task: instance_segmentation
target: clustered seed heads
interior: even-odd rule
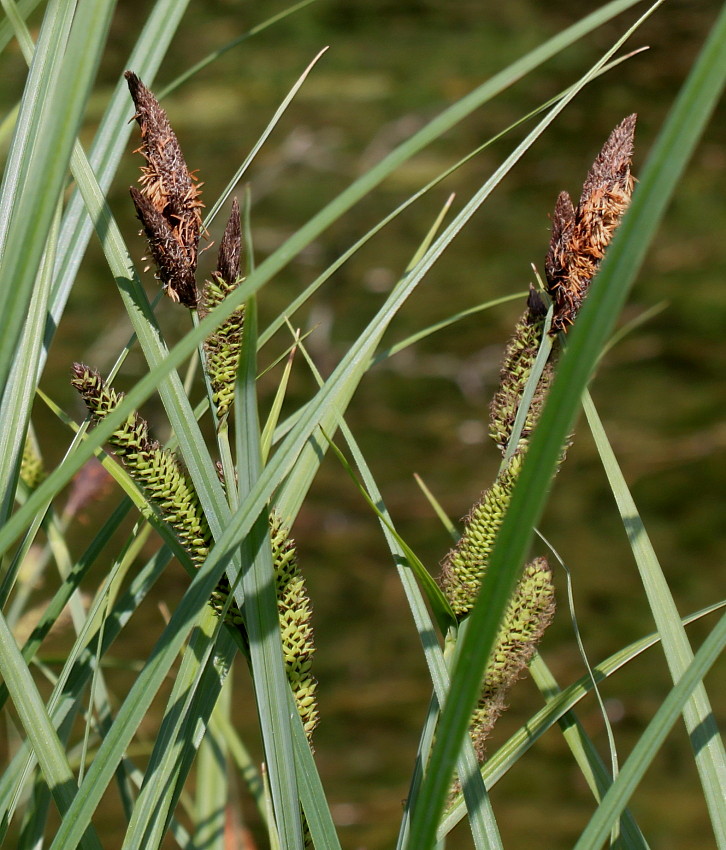
[[[285,670],[308,741],[312,744],[312,734],[318,722],[318,712],[316,692],[318,682],[311,673],[312,659],[315,649],[311,618],[312,608],[303,577],[298,565],[295,545],[289,534],[289,530],[274,509],[269,516],[270,534],[277,604],[277,608]],[[210,603],[220,616],[224,613],[226,622],[243,628],[243,622],[235,603],[228,607],[229,585],[225,575],[215,590]],[[217,464],[217,472],[222,485],[227,487],[221,464]]]
[[[269,517],[278,616],[285,670],[308,741],[312,743],[312,734],[318,722],[318,712],[316,692],[317,682],[311,671],[313,655],[315,651],[311,621],[312,609],[303,578],[298,565],[295,545],[282,521],[274,512]],[[227,605],[230,589],[227,577],[223,576],[212,596],[210,603],[219,616],[225,615],[225,622],[244,631],[244,624],[235,601]]]
[[[295,546],[281,520],[273,513],[270,519],[272,546],[277,594],[277,605],[282,641],[283,655],[287,675],[306,734],[309,741],[318,722],[318,710],[316,693],[317,683],[311,672],[313,654],[315,650],[311,622],[311,606],[303,577],[298,565]]]
[[[204,562],[212,542],[212,536],[193,484],[174,454],[149,438],[148,423],[137,413],[132,413],[109,439],[109,443],[131,476],[143,489],[150,502],[175,533],[197,567]],[[310,672],[314,650],[310,603],[303,578],[297,563],[295,546],[281,520],[274,513],[270,518],[271,538],[278,612],[286,671],[304,728],[309,740],[318,721],[316,692],[317,682]],[[76,362],[73,367],[72,385],[78,390],[95,422],[101,421],[119,405],[124,396],[107,385],[96,371]],[[227,604],[230,590],[228,579],[224,575],[209,602],[219,615],[224,614],[227,623],[244,631],[244,624],[236,603]]]
[[[127,71],[125,75],[136,109],[135,117],[141,130],[142,145],[139,150],[147,161],[142,168],[141,189],[131,188],[131,196],[149,243],[150,251],[165,289],[171,299],[192,309],[197,308],[198,294],[195,281],[201,225],[200,185],[187,166],[176,136],[165,113],[152,93],[133,72]]]
[[[483,762],[485,755],[485,743],[496,721],[506,706],[506,695],[530,661],[543,634],[553,617],[555,605],[553,578],[546,559],[539,557],[526,565],[509,602],[496,636],[491,655],[485,671],[479,700],[470,722],[470,732],[478,759]],[[506,513],[515,483],[521,469],[523,453],[513,455],[508,465],[469,513],[461,538],[444,560],[440,583],[454,613],[458,619],[464,618],[474,606],[484,577],[499,529]],[[460,788],[455,782],[452,795]]]
[[[626,118],[613,130],[587,175],[577,208],[566,191],[559,194],[552,218],[551,242],[545,263],[545,271],[548,291],[554,302],[554,313],[550,334],[565,331],[572,324],[607,248],[629,204],[633,189],[634,181],[630,171],[637,115],[633,114]]]
[[[212,391],[212,397],[219,421],[228,415],[234,399],[234,389],[240,354],[245,312],[244,305],[234,311],[216,331],[204,341],[207,371]],[[241,236],[239,207],[236,197],[233,201],[232,210],[220,246],[216,272],[204,284],[199,310],[200,318],[204,317],[223,301],[241,282],[240,275]]]

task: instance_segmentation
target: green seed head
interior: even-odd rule
[[[527,564],[510,600],[496,638],[485,674],[480,697],[471,722],[470,731],[480,763],[484,760],[485,742],[499,716],[506,707],[506,696],[512,685],[520,677],[531,660],[543,635],[553,618],[555,607],[555,597],[552,573],[545,558],[540,557]]]
[[[492,487],[485,491],[467,516],[463,534],[456,546],[451,550],[444,561],[440,580],[442,587],[455,614],[460,619],[469,612],[475,603],[483,576],[487,568],[496,537],[509,503],[514,484],[521,468],[522,455],[515,455],[504,471],[500,473]]]

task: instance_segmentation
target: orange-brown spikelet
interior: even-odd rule
[[[559,195],[552,218],[552,232],[550,245],[545,264],[548,291],[554,302],[554,314],[550,334],[565,330],[572,324],[607,248],[630,201],[634,182],[630,172],[635,127],[637,115],[633,114],[624,119],[612,132],[592,166],[584,183],[579,202],[576,209],[566,191]]]
[[[196,307],[198,296],[194,279],[198,254],[198,244],[201,231],[201,214],[200,185],[188,168],[177,139],[165,113],[152,93],[133,72],[127,71],[125,75],[136,109],[135,117],[141,130],[142,144],[138,150],[148,163],[142,167],[141,190],[132,191],[132,198],[150,242],[151,251],[168,294],[173,300],[191,308]],[[160,263],[157,250],[162,245],[165,257],[176,256],[178,261]],[[169,244],[170,237],[176,241],[178,248]],[[166,228],[159,223],[163,218]],[[153,236],[148,235],[153,227]]]

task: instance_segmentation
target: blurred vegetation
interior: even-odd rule
[[[444,106],[579,16],[583,5],[570,0],[500,3],[333,0],[314,4],[222,56],[163,101],[192,168],[202,169],[208,206],[216,198],[290,86],[322,45],[331,46],[250,171],[255,259],[259,262],[341,189]],[[726,551],[721,532],[725,478],[724,381],[726,319],[723,182],[724,111],[715,116],[672,205],[633,294],[624,321],[664,301],[664,308],[607,353],[592,391],[683,615],[711,601]],[[345,847],[347,823],[359,847],[390,847],[390,824],[398,820],[430,687],[417,639],[376,522],[332,457],[327,459],[293,530],[314,606],[321,716],[316,742],[320,768]],[[447,252],[392,327],[391,341],[483,300],[527,289],[533,261],[541,268],[548,241],[549,214],[561,188],[576,192],[592,159],[615,122],[638,111],[635,175],[720,5],[671,1],[641,29],[633,46],[651,48],[590,85],[508,177]],[[418,471],[454,519],[463,514],[496,472],[498,453],[486,438],[485,421],[502,351],[522,304],[516,302],[456,324],[378,368],[362,385],[348,416],[401,532],[434,574],[450,543],[411,477]],[[592,662],[644,633],[642,589],[594,447],[581,421],[567,463],[557,478],[542,529],[573,573],[578,618]],[[520,116],[563,89],[623,27],[616,20],[521,82],[410,162],[305,252],[261,296],[262,325],[356,239],[420,185]],[[314,329],[308,345],[326,374],[395,282],[450,191],[467,195],[520,138],[519,131],[492,146],[407,211],[337,273],[293,324]],[[492,792],[505,845],[569,847],[592,809],[589,791],[567,765],[563,740],[553,731],[529,753],[526,770],[512,770]],[[85,358],[102,370],[130,333],[98,245],[92,243],[46,370],[44,390],[65,407],[81,413],[67,380],[71,361]],[[701,848],[713,841],[682,723],[657,759],[647,789],[634,797],[633,809],[654,848]],[[158,91],[200,59],[284,5],[218,1],[192,4],[153,88]],[[657,650],[636,661],[602,689],[619,695],[608,704],[623,755],[656,709],[670,680]],[[88,120],[89,139],[151,3],[120,4]],[[543,652],[562,683],[582,675],[563,596],[555,623],[545,638]],[[130,149],[109,197],[137,261],[144,251],[127,193],[139,166]],[[534,687],[523,681],[496,730],[493,746],[521,724],[518,706],[539,698]],[[25,66],[11,45],[0,100],[6,112],[22,90]],[[66,442],[47,443],[58,427],[38,404],[35,419],[49,463],[56,462]],[[594,700],[586,702],[580,716],[605,752],[603,725]],[[169,608],[187,580],[180,569],[162,580]],[[245,718],[245,697],[240,698],[240,726],[254,730],[253,706]],[[299,373],[291,387],[298,400],[312,387]],[[162,324],[174,338],[172,306],[162,305]],[[144,360],[131,355],[125,373],[135,380]],[[152,401],[146,414],[161,427],[161,410]],[[273,343],[261,356],[268,363],[280,348]],[[158,611],[147,603],[148,618],[158,621]],[[135,652],[129,641],[114,654]]]

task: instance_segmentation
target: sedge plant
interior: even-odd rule
[[[441,846],[465,816],[476,848],[503,847],[489,788],[523,758],[536,738],[559,723],[575,764],[592,788],[594,814],[575,846],[649,846],[628,802],[672,725],[683,716],[716,843],[726,848],[726,763],[703,680],[726,640],[723,619],[695,654],[586,387],[670,197],[723,88],[726,71],[726,14],[718,18],[632,189],[635,115],[618,123],[588,173],[577,205],[564,191],[555,204],[542,286],[533,287],[506,352],[488,426],[502,457],[500,471],[470,511],[441,568],[423,562],[399,533],[345,414],[361,380],[392,351],[381,346],[384,332],[431,269],[504,177],[577,95],[612,65],[626,39],[663,4],[656,2],[577,80],[534,113],[525,136],[446,224],[444,213],[422,238],[396,284],[327,377],[318,374],[298,332],[270,357],[264,348],[344,260],[445,175],[422,187],[263,327],[259,317],[267,286],[301,252],[411,157],[548,59],[637,3],[633,0],[608,2],[449,106],[338,194],[259,265],[253,264],[254,218],[251,206],[233,200],[213,271],[203,283],[197,268],[215,222],[204,210],[204,171],[186,163],[182,145],[152,85],[187,4],[157,0],[144,25],[87,153],[77,139],[115,10],[110,2],[48,3],[35,43],[24,21],[34,4],[8,2],[2,44],[15,37],[29,66],[0,188],[1,431],[0,699],[13,745],[0,781],[0,842],[59,849],[109,847],[99,826],[105,799],[115,794],[123,823],[122,847],[220,847],[241,836],[239,794],[253,800],[269,847],[341,847],[316,757],[315,729],[326,722],[314,670],[315,603],[291,532],[324,456],[332,449],[351,474],[381,528],[404,591],[431,680],[431,695],[402,817],[389,831],[402,849]],[[657,627],[657,635],[621,649],[583,680],[560,687],[536,649],[554,615],[557,575],[545,554],[528,552],[552,477],[564,460],[581,403],[599,448]],[[108,375],[79,358],[67,368],[89,415],[80,423],[39,388],[53,335],[64,331],[63,316],[90,238],[99,237],[109,272],[134,334]],[[657,641],[667,660],[674,685],[622,769],[604,764],[576,719],[576,702]],[[110,653],[175,558],[188,573],[183,593],[135,667],[128,693],[120,696]],[[143,157],[140,180],[129,192],[146,247],[146,263],[167,297],[151,303],[106,195],[123,158],[135,147]],[[490,734],[527,666],[542,695],[526,729],[493,752]],[[43,458],[44,435],[30,424],[36,395],[68,432],[64,455],[52,469]],[[87,536],[78,558],[68,542],[80,510],[112,487],[121,501]],[[260,739],[249,747],[234,726],[233,671],[243,664],[251,678],[246,707],[256,713]],[[19,638],[33,595],[27,572],[35,564],[35,577],[56,569],[59,590],[43,601],[29,636]],[[211,210],[220,210],[314,66],[310,64]],[[70,614],[72,646],[56,669],[43,663],[44,640]],[[287,364],[268,418],[261,422],[259,377],[267,362]],[[311,372],[319,388],[289,412],[286,382],[298,368]],[[145,362],[145,374],[123,393],[116,388],[130,350]],[[168,429],[163,441],[139,409],[152,395],[161,401]],[[154,311],[174,311],[183,337],[169,346]],[[162,716],[152,741],[142,731],[152,708]],[[94,587],[93,568],[105,554],[109,567]],[[178,371],[184,366],[203,380],[183,382]],[[436,325],[399,344],[397,350],[437,329]],[[74,480],[65,508],[58,507],[62,492]],[[96,454],[107,474],[86,465]]]

